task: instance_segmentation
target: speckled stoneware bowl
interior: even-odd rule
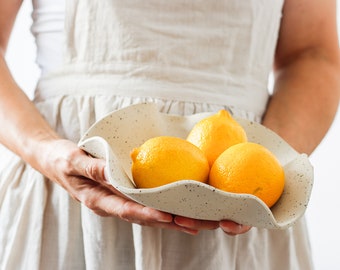
[[[313,169],[306,155],[299,154],[277,135],[262,125],[247,120],[235,118],[244,128],[248,136],[248,140],[263,145],[273,152],[283,166],[286,178],[284,191],[278,202],[270,209],[257,197],[247,194],[239,194],[224,192],[206,184],[191,180],[183,180],[156,188],[146,189],[138,189],[134,186],[131,174],[131,162],[130,153],[132,149],[141,145],[148,139],[160,135],[176,136],[185,138],[191,129],[199,120],[213,113],[204,113],[187,116],[177,116],[159,113],[155,104],[138,104],[111,113],[94,124],[86,133],[79,142],[79,147],[94,156],[106,159],[108,179],[114,187],[131,199],[144,205],[175,214],[198,219],[211,220],[221,220],[228,219],[242,224],[271,229],[284,229],[295,223],[304,213],[308,204],[313,184]]]

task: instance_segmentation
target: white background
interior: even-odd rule
[[[311,199],[307,212],[307,217],[310,232],[316,270],[340,270],[340,250],[339,246],[340,240],[340,172],[340,159],[339,155],[340,149],[340,112],[339,112],[333,125],[324,140],[311,157],[311,161],[315,168],[315,182]],[[7,60],[15,78],[20,86],[31,96],[37,79],[39,75],[39,70],[35,63],[35,46],[34,41],[30,33],[31,17],[31,1],[24,1],[23,7],[19,15],[12,34],[7,54]]]

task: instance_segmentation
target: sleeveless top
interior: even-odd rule
[[[283,0],[265,1],[224,1],[220,0],[208,1],[187,1],[177,0],[166,3],[158,0],[138,1],[107,0],[96,3],[88,0],[82,1],[66,1],[66,43],[64,65],[41,80],[39,88],[44,89],[45,95],[53,95],[58,93],[60,89],[77,89],[91,93],[95,87],[96,92],[111,92],[117,95],[132,96],[150,96],[175,100],[205,102],[250,110],[262,116],[268,97],[268,77],[271,70],[281,16]],[[55,82],[45,84],[49,79]]]
[[[41,70],[42,74],[45,74],[53,70],[58,67],[63,63],[62,58],[62,48],[64,41],[64,31],[65,9],[65,0],[32,0],[32,4],[33,8],[32,13],[32,20],[31,33],[34,35],[37,48],[36,55],[36,62]]]

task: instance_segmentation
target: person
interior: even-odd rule
[[[227,0],[202,1],[110,0],[95,1],[87,0],[60,1],[34,0],[32,31],[37,41],[37,61],[42,70],[33,101],[29,99],[13,80],[5,61],[5,53],[11,31],[22,0],[0,1],[0,123],[0,161],[0,269],[309,269],[313,268],[305,218],[286,230],[274,230],[253,228],[227,220],[218,222],[199,220],[173,215],[140,205],[126,198],[107,183],[105,176],[105,162],[87,155],[76,146],[80,136],[97,120],[111,111],[141,102],[155,102],[161,112],[183,115],[228,108],[234,115],[260,122],[280,135],[298,151],[310,154],[320,142],[331,124],[339,103],[339,52],[336,28],[336,0],[303,0],[249,1]],[[268,77],[272,70],[276,73],[273,94],[268,93]]]

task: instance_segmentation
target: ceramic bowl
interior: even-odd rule
[[[177,215],[206,220],[232,220],[241,224],[270,229],[284,229],[294,224],[304,213],[310,198],[313,182],[313,168],[306,154],[299,154],[276,134],[258,123],[243,119],[235,118],[245,129],[249,141],[258,143],[268,148],[279,160],[285,171],[285,186],[284,191],[279,200],[272,208],[268,208],[262,201],[253,195],[245,194],[238,194],[221,191],[209,185],[188,179],[183,180],[155,188],[141,189],[135,187],[132,178],[130,153],[132,149],[141,145],[149,138],[164,135],[185,138],[194,125],[200,120],[216,112],[195,114],[187,116],[170,115],[158,112],[156,104],[137,104],[112,112],[98,121],[84,134],[79,143],[79,147],[95,157],[106,159],[106,173],[109,181],[115,188],[132,200],[147,206]]]

